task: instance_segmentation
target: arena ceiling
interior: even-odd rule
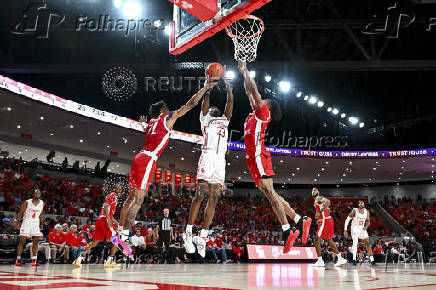
[[[103,164],[108,157],[113,161],[110,167],[111,171],[125,174],[129,172],[129,164],[142,145],[144,136],[140,132],[85,117],[31,100],[4,90],[0,90],[2,105],[0,112],[0,149],[9,152],[10,156],[22,156],[24,160],[29,161],[36,157],[44,162],[49,150],[56,150],[55,162],[60,163],[66,155],[71,163],[79,159],[81,166],[86,159],[92,169],[98,160]],[[389,182],[403,182],[431,180],[433,171],[436,164],[435,157],[386,158],[370,159],[339,159],[278,156],[273,156],[273,165],[277,175],[275,181],[280,184],[373,184]],[[172,140],[159,160],[158,165],[163,168],[173,168],[177,171],[195,174],[200,152],[198,145],[178,140]],[[230,181],[241,182],[251,182],[251,177],[246,169],[244,152],[230,150],[226,157],[228,162],[226,178]]]

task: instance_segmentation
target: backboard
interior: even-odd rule
[[[207,21],[203,22],[193,16],[182,9],[175,5],[174,6],[172,28],[172,32],[170,37],[169,52],[174,55],[180,54],[222,30],[234,22],[273,0],[217,0],[218,8],[217,16]]]

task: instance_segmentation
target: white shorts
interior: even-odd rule
[[[30,221],[23,221],[23,222],[20,229],[20,236],[32,237],[36,236],[39,237],[43,236],[43,235],[40,230],[39,220],[38,222]]]
[[[197,180],[204,180],[209,183],[218,184],[224,185],[225,179],[225,170],[226,164],[225,155],[218,155],[214,153],[207,152],[203,152],[199,160],[198,165],[197,176]]]
[[[361,239],[361,240],[365,239],[369,237],[367,231],[362,228],[355,228],[351,227],[351,235],[353,239]]]

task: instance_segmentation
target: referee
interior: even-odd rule
[[[157,246],[160,252],[162,251],[162,243],[163,245],[164,243],[167,254],[169,253],[169,248],[171,239],[173,236],[173,231],[171,219],[169,217],[169,210],[170,209],[166,208],[163,211],[163,218],[159,220],[159,224],[156,227],[156,231],[158,234],[158,244]]]

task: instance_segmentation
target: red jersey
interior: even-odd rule
[[[318,219],[327,219],[325,218],[330,217],[330,213],[328,208],[324,208],[323,213],[319,215]],[[320,205],[316,203],[314,203],[314,206],[315,208],[317,214],[321,209]]]
[[[75,247],[79,247],[80,245],[81,239],[77,232],[73,234],[72,233],[71,231],[70,231],[65,234],[66,244],[69,246]]]
[[[143,150],[150,152],[155,156],[159,157],[169,142],[171,130],[167,129],[166,120],[167,115],[162,113],[159,116],[150,120],[147,127],[145,131],[145,143],[143,147]]]
[[[244,124],[244,141],[246,148],[246,154],[250,156],[258,156],[262,153],[269,156],[271,154],[266,149],[264,142],[265,134],[266,129],[271,119],[271,115],[268,107],[265,102],[260,108],[255,107],[252,113],[249,114]]]
[[[116,194],[112,193],[111,193],[107,195],[105,200],[104,203],[106,203],[110,204],[110,213],[109,211],[110,218],[113,218],[115,212],[117,207],[118,201]],[[104,206],[103,206],[99,217],[106,217],[104,210]]]

